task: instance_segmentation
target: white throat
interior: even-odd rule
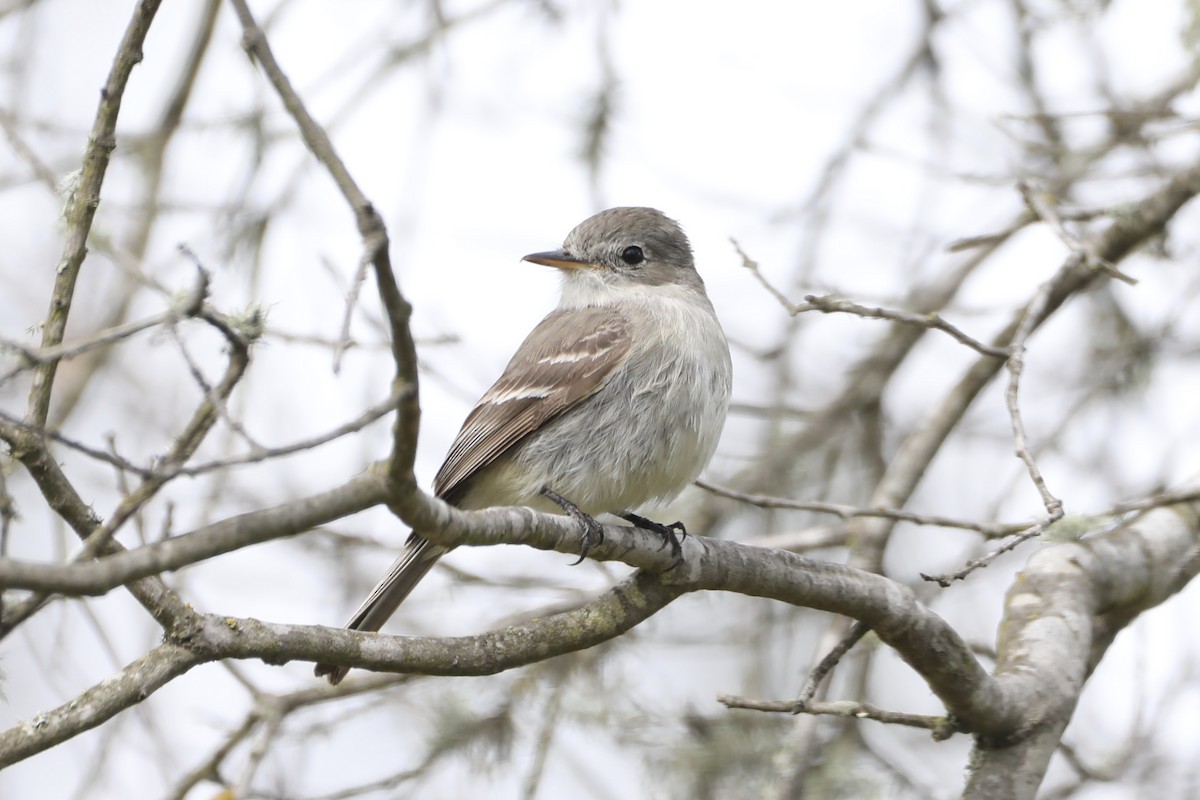
[[[596,270],[581,269],[564,272],[562,276],[561,298],[557,308],[566,310],[593,307],[603,307],[621,303],[645,304],[660,301],[671,302],[696,296],[695,290],[689,286],[675,284],[649,285],[631,282],[626,280],[612,281]]]

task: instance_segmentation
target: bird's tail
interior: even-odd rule
[[[404,550],[345,625],[345,629],[361,631],[378,631],[429,570],[447,550],[414,533],[409,537]],[[326,664],[317,664],[313,670],[317,677],[325,676],[331,685],[338,685],[349,671],[348,667]]]

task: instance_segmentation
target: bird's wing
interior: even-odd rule
[[[437,495],[452,501],[455,495],[477,473],[525,437],[597,391],[627,357],[631,346],[629,322],[621,313],[610,307],[552,311],[526,338],[496,383],[485,393],[465,421],[434,481]]]

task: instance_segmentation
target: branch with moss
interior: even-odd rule
[[[1150,511],[1135,524],[1084,541],[1048,548],[1036,554],[1011,593],[994,675],[987,672],[952,628],[917,601],[910,590],[882,576],[789,553],[699,537],[686,539],[678,566],[652,533],[626,526],[606,526],[606,542],[592,549],[592,557],[637,564],[638,571],[595,599],[568,610],[479,635],[462,637],[397,637],[313,626],[283,625],[183,610],[165,631],[167,644],[80,696],[89,700],[83,713],[78,699],[0,735],[0,765],[14,762],[97,725],[145,697],[147,684],[154,689],[198,663],[228,658],[257,659],[277,664],[293,660],[335,663],[384,672],[456,676],[492,674],[590,647],[624,634],[685,593],[704,590],[733,592],[836,613],[864,622],[922,676],[944,704],[957,729],[976,734],[983,766],[1058,740],[1086,676],[1103,652],[1092,647],[1098,639],[1107,642],[1139,613],[1168,599],[1200,570],[1200,559],[1191,557],[1200,542],[1200,507],[1193,503]],[[442,545],[509,543],[573,553],[579,549],[578,525],[569,519],[513,507],[464,512],[416,491],[400,501],[404,515]],[[140,684],[127,678],[149,670],[159,683]],[[1101,637],[1093,628],[1096,620],[1104,620]]]

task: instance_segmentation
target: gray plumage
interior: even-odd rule
[[[469,414],[434,482],[436,495],[466,510],[505,505],[521,505],[560,513],[560,509],[540,495],[548,487],[589,514],[630,512],[649,502],[670,499],[699,476],[715,450],[725,418],[731,387],[729,348],[695,267],[690,244],[677,223],[652,208],[613,208],[585,220],[568,235],[561,250],[531,254],[525,260],[559,268],[563,277],[561,303],[526,338],[500,377]],[[352,630],[377,631],[445,550],[413,532],[398,559],[345,626]],[[319,664],[315,671],[337,684],[348,668]]]

